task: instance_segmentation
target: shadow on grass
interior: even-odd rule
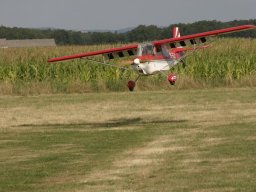
[[[67,123],[45,124],[24,124],[16,126],[17,127],[26,127],[45,128],[71,128],[75,129],[78,128],[96,128],[94,129],[101,128],[113,128],[131,126],[139,126],[156,125],[171,124],[184,123],[188,121],[186,120],[154,120],[146,121],[140,118],[122,118],[120,119],[115,119],[105,122],[99,122],[101,123],[93,122],[71,123]]]

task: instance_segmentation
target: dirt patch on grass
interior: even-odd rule
[[[212,188],[202,189],[194,190],[191,192],[231,192],[238,191],[234,188],[230,187],[225,187],[223,188],[219,188],[215,189],[217,188],[210,189]]]
[[[251,141],[256,141],[256,136],[250,136],[246,138],[246,140]]]
[[[228,143],[228,138],[206,138],[202,140],[203,146],[206,147],[221,145],[227,143]]]
[[[130,175],[136,175],[144,178],[148,176],[156,167],[160,166],[165,160],[163,154],[170,152],[175,152],[187,150],[187,147],[178,145],[174,145],[172,144],[175,140],[173,136],[162,136],[138,148],[134,148],[130,149],[122,154],[121,156],[117,157],[115,161],[113,161],[112,166],[108,170],[94,171],[89,175],[81,182],[85,183],[100,180],[120,180]]]

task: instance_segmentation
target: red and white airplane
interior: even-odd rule
[[[49,59],[48,62],[54,62],[67,60],[80,58],[84,58],[99,63],[98,61],[93,60],[88,57],[90,57],[98,55],[102,55],[109,60],[117,58],[121,58],[131,56],[136,57],[131,64],[132,69],[136,71],[139,74],[135,81],[129,81],[127,85],[130,91],[134,90],[136,83],[140,76],[147,76],[165,72],[168,71],[173,67],[179,63],[182,62],[185,57],[198,50],[207,48],[209,43],[213,41],[214,37],[219,35],[224,34],[248,30],[252,29],[256,29],[256,26],[252,25],[244,25],[240,26],[211,31],[195,34],[185,36],[181,36],[178,28],[174,26],[173,33],[173,38],[150,42],[138,44],[134,44],[121,47],[117,48],[107,49],[98,51],[79,54],[72,55]],[[176,77],[173,73],[167,76],[167,80],[171,83],[170,84],[174,85],[176,81]],[[100,64],[108,65],[112,67],[117,67],[107,63],[105,61]]]

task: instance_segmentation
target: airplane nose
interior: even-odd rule
[[[137,71],[142,74],[144,74],[144,72],[141,65],[140,61],[141,60],[137,58],[135,59],[134,60],[132,64],[133,69]]]
[[[135,60],[134,58],[134,64],[140,65],[138,64],[140,64],[140,59],[136,58]]]

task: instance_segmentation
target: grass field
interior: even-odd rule
[[[150,92],[119,93],[52,95],[31,96],[27,97],[17,96],[0,96],[0,191],[39,191],[43,192],[62,191],[189,191],[197,192],[256,191],[256,88],[219,89],[182,90]]]

